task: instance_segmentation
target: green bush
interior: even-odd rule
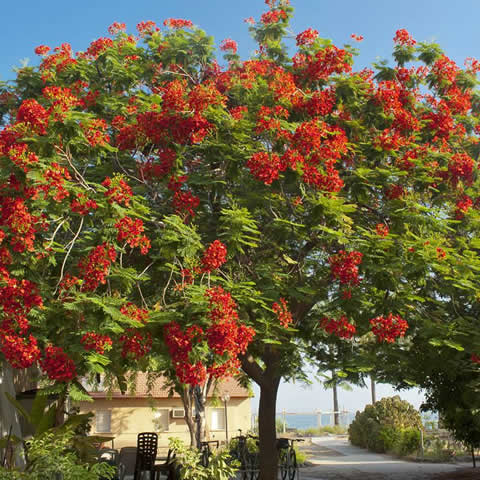
[[[115,468],[105,463],[89,463],[81,461],[72,447],[72,441],[74,434],[70,429],[65,432],[56,432],[48,431],[27,441],[28,459],[26,470],[22,472],[0,468],[0,480],[49,480],[53,479],[66,480],[89,480],[112,479],[115,474]]]
[[[408,402],[401,400],[399,396],[385,398],[372,405],[367,405],[363,412],[357,412],[354,420],[350,425],[348,431],[350,443],[379,453],[392,452],[401,455],[407,455],[418,449],[420,444],[420,429],[423,428],[419,412]]]

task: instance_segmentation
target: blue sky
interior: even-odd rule
[[[139,20],[153,20],[160,24],[168,17],[190,19],[220,41],[228,36],[239,42],[241,55],[246,58],[255,48],[243,19],[250,16],[258,18],[265,6],[262,0],[221,1],[215,0],[177,0],[173,2],[169,0],[83,0],[79,2],[64,0],[16,0],[2,3],[0,38],[1,51],[0,79],[12,78],[12,67],[20,64],[20,60],[29,58],[31,63],[38,61],[32,49],[41,43],[53,47],[65,42],[70,42],[75,50],[85,50],[90,41],[106,34],[107,27],[114,21],[125,22],[132,33]],[[297,33],[309,27],[317,28],[322,36],[332,38],[337,45],[350,41],[350,33],[362,34],[366,39],[360,44],[362,53],[358,60],[359,67],[367,66],[377,57],[388,58],[391,52],[392,40],[397,28],[407,28],[417,40],[435,40],[443,46],[449,56],[459,62],[470,56],[480,56],[480,30],[477,22],[480,12],[480,2],[476,0],[405,0],[400,1],[382,0],[291,0],[296,12],[291,28]]]
[[[251,16],[258,18],[265,8],[263,0],[204,0],[200,1],[188,0],[83,0],[79,2],[64,0],[18,0],[3,2],[0,35],[0,81],[13,78],[12,67],[29,58],[32,65],[38,61],[33,49],[41,43],[54,47],[64,42],[72,43],[74,51],[85,50],[91,41],[107,34],[107,27],[115,21],[126,22],[129,32],[134,32],[136,24],[142,20],[153,20],[160,24],[168,17],[189,19],[215,37],[218,43],[225,38],[231,38],[239,42],[239,54],[245,59],[255,48],[243,19]],[[336,0],[291,0],[296,12],[291,28],[296,34],[310,27],[317,29],[323,37],[331,38],[337,46],[350,41],[350,33],[362,34],[366,39],[360,44],[361,54],[357,61],[357,67],[362,68],[379,58],[389,58],[392,50],[392,40],[397,29],[405,28],[418,40],[437,41],[449,56],[462,65],[466,57],[480,57],[479,0]],[[312,411],[316,409],[327,410],[331,408],[331,391],[325,391],[318,383],[306,389],[298,385],[282,384],[279,394],[279,410]],[[348,410],[361,409],[370,399],[368,390],[356,389],[352,392],[340,392],[340,405]],[[421,400],[419,393],[414,390],[401,395],[418,406]],[[378,386],[378,397],[393,394],[389,386]]]

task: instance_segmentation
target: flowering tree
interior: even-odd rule
[[[337,338],[406,353],[410,338],[434,331],[441,341],[462,341],[472,353],[480,350],[477,336],[459,337],[473,326],[470,315],[451,318],[457,304],[476,305],[479,267],[478,252],[477,97],[473,90],[480,65],[472,59],[463,71],[435,45],[418,43],[403,29],[395,34],[394,67],[379,63],[374,70],[353,71],[354,46],[339,48],[310,29],[297,35],[295,53],[291,57],[284,42],[292,9],[286,1],[268,0],[269,10],[257,21],[247,19],[260,48],[252,59],[241,61],[231,38],[220,43],[228,66],[221,68],[215,60],[212,39],[187,20],[167,19],[162,29],[150,21],[137,25],[139,37],[125,34],[123,24],[112,24],[109,37],[97,39],[83,52],[73,55],[67,43],[53,50],[39,46],[40,68],[23,68],[1,95],[5,126],[0,134],[2,183],[1,195],[2,353],[11,366],[23,368],[38,362],[50,379],[71,384],[79,373],[110,371],[120,378],[127,368],[161,369],[168,354],[170,371],[181,384],[196,387],[241,370],[261,387],[259,422],[262,480],[276,478],[275,402],[280,379],[301,375],[302,346]]]

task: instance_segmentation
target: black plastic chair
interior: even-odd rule
[[[155,479],[155,460],[157,455],[158,439],[158,435],[153,432],[143,432],[137,435],[137,448],[134,475],[134,480],[141,480],[143,472],[150,472],[150,479]]]
[[[173,450],[169,449],[165,462],[160,464],[156,464],[154,468],[155,472],[154,480],[160,480],[161,474],[166,474],[168,480],[176,480],[177,476],[176,475],[176,464],[175,460],[176,458],[176,454]]]

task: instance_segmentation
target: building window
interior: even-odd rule
[[[169,409],[159,409],[155,408],[153,416],[153,423],[155,431],[164,432],[169,430]]]
[[[95,416],[96,420],[96,432],[99,433],[110,433],[111,431],[111,411],[110,411],[104,410],[106,411],[97,411]]]
[[[211,409],[211,430],[225,430],[225,413],[224,408],[215,408]]]

